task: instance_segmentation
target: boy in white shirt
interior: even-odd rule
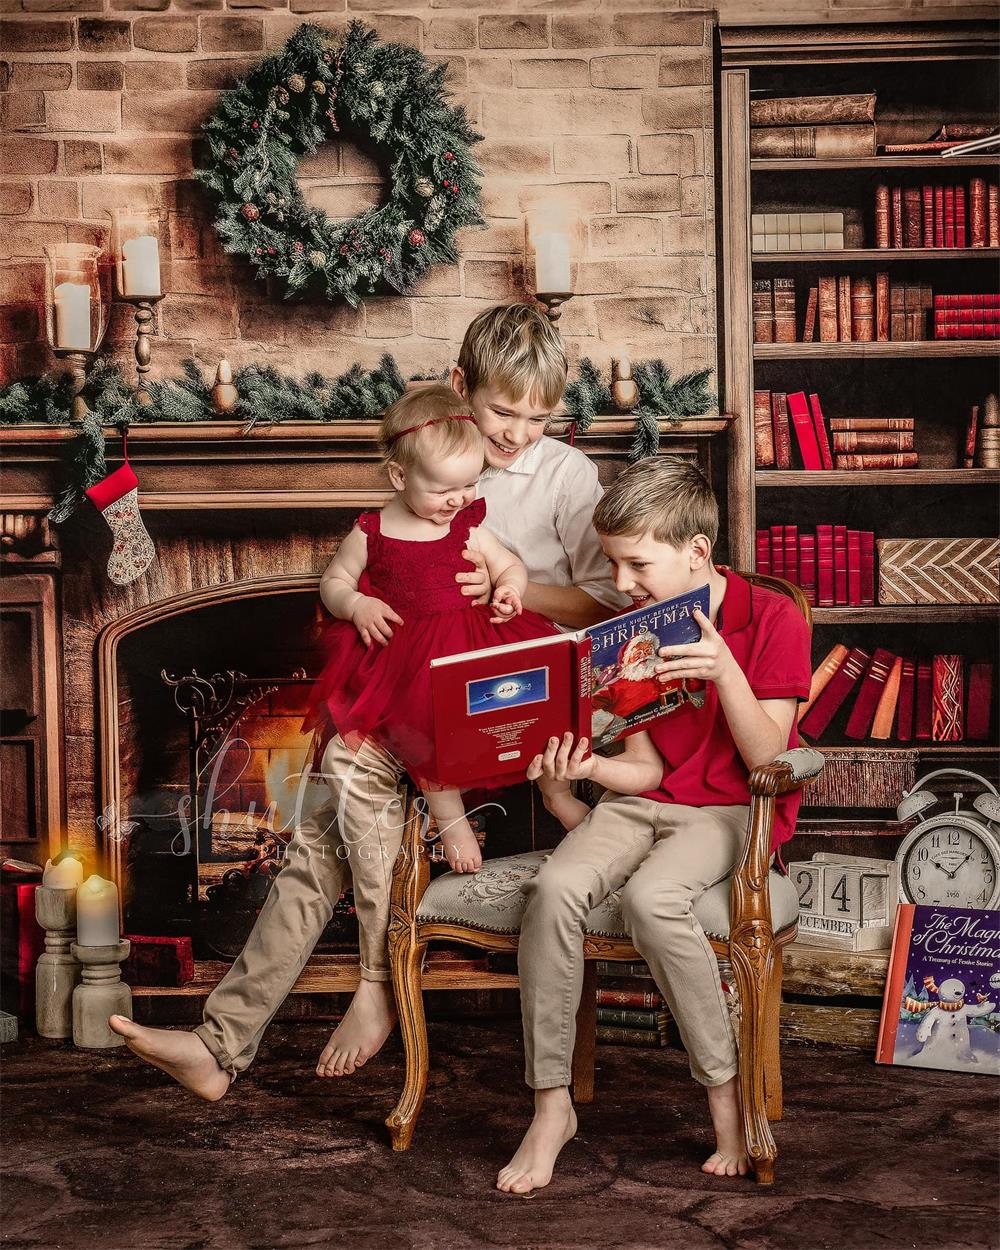
[[[251,1063],[266,1027],[293,986],[329,920],[350,873],[359,923],[361,982],[350,1007],[319,1057],[317,1076],[350,1075],[379,1050],[397,1023],[389,975],[387,940],[391,878],[402,835],[401,764],[386,752],[368,742],[354,755],[337,736],[328,744],[321,767],[332,793],[331,801],[298,827],[289,844],[285,864],[275,880],[243,951],[204,1004],[204,1023],[192,1032],[145,1028],[117,1015],[108,1021],[134,1051],[207,1101],[221,1098],[234,1078]],[[477,493],[486,500],[489,528],[526,564],[530,578],[523,606],[571,629],[606,619],[622,604],[590,519],[602,492],[595,468],[581,451],[543,436],[550,413],[561,398],[568,373],[563,343],[544,315],[530,305],[518,304],[488,308],[470,324],[451,378],[453,388],[467,400],[486,443],[486,464]],[[464,554],[475,569],[457,576],[465,594],[485,602],[491,590],[481,554],[468,549]],[[364,786],[344,784],[362,771]]]

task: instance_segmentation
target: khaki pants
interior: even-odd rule
[[[349,875],[353,881],[360,934],[361,978],[381,982],[389,979],[387,940],[391,876],[401,843],[405,812],[399,786],[404,767],[376,744],[366,741],[355,756],[338,735],[330,741],[322,759],[322,771],[333,798],[297,828],[287,848],[287,859],[270,888],[265,903],[242,952],[206,1001],[203,1022],[195,1031],[225,1070],[234,1076],[251,1064],[265,1029],[294,984],[329,920]]]
[[[569,1085],[583,975],[583,928],[590,910],[613,891],[620,889],[624,919],[634,945],[646,962],[677,1023],[694,1078],[705,1085],[721,1085],[738,1072],[735,1039],[720,984],[716,957],[691,907],[706,889],[732,874],[744,843],[748,812],[747,806],[693,807],[665,804],[644,798],[609,794],[551,853],[535,878],[523,886],[527,901],[519,942],[518,963],[524,1032],[527,1084],[536,1089]]]

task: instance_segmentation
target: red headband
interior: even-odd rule
[[[429,426],[446,421],[453,420],[469,421],[474,423],[474,418],[468,414],[450,414],[450,415],[433,419],[406,428],[392,436],[391,441],[395,441],[404,436]]]

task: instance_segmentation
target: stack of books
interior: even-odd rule
[[[973,177],[967,186],[926,184],[906,187],[881,183],[875,189],[875,247],[880,248],[1000,248],[1000,189],[995,185],[988,185],[982,177]]]
[[[666,1047],[674,1032],[669,1011],[653,980],[645,962],[619,963],[611,961],[597,961],[597,1026],[596,1035],[598,1043],[649,1047]]]
[[[818,525],[814,533],[800,532],[798,525],[776,525],[756,530],[755,571],[789,580],[801,588],[811,606],[869,606],[875,603],[875,532],[849,529],[846,525]]]
[[[877,273],[874,279],[864,275],[819,275],[817,284],[808,289],[801,336],[797,335],[795,278],[753,279],[752,304],[753,342],[758,343],[816,341],[829,342],[920,341],[927,337],[927,313],[934,306],[935,298],[930,284],[890,281],[889,273]]]
[[[873,654],[862,648],[836,644],[813,674],[808,701],[800,706],[798,717],[800,734],[818,742],[855,687],[861,682],[843,734],[851,740],[956,742],[987,740],[990,728],[993,679],[992,662],[966,662],[962,655],[938,655],[931,657],[899,656],[884,648],[876,648]]]
[[[847,95],[790,97],[750,100],[750,154],[752,158],[813,158],[824,159],[874,156],[876,151],[875,118],[875,93],[860,93]]]
[[[845,248],[845,225],[843,212],[788,212],[755,213],[751,215],[752,250],[757,253],[799,252],[804,251],[839,251]]]
[[[1000,293],[958,294],[934,296],[934,338],[956,340],[981,339],[994,339],[1000,336]]]
[[[754,391],[755,463],[758,468],[774,467],[780,469],[800,468],[811,471],[838,470],[904,469],[917,467],[920,459],[914,449],[914,421],[913,417],[825,418],[818,393],[760,391]]]

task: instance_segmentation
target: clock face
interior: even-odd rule
[[[974,821],[953,816],[928,821],[911,832],[900,849],[900,887],[907,900],[921,905],[991,907],[999,892],[1000,856],[996,839]]]

